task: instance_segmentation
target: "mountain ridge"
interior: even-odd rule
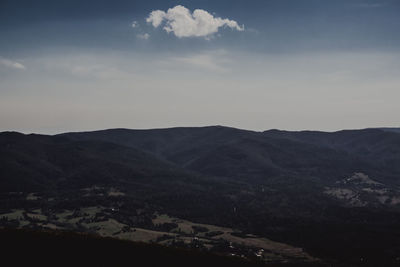
[[[150,222],[155,214],[163,214],[183,220],[238,229],[241,235],[254,234],[302,247],[321,257],[336,258],[344,257],[352,262],[362,257],[368,257],[372,250],[390,258],[400,250],[400,233],[396,230],[400,220],[400,134],[376,129],[352,130],[329,133],[307,131],[303,132],[284,132],[276,130],[257,132],[219,126],[195,128],[191,127],[145,130],[113,129],[90,132],[66,133],[58,135],[42,135],[7,132],[0,133],[0,204],[2,214],[23,214],[21,208],[26,209],[25,219],[41,208],[40,216],[54,218],[67,211],[79,219],[73,229],[85,229],[79,221],[104,220],[113,220],[128,227],[133,234],[133,227],[159,229]],[[97,214],[89,219],[76,210],[103,207]],[[73,227],[60,220],[49,219],[49,223],[59,227]],[[18,224],[15,220],[4,220],[5,224]],[[33,220],[29,227],[38,227],[37,221]],[[168,222],[165,227],[172,227],[174,222]],[[372,240],[380,240],[379,244],[372,244]],[[353,256],[346,251],[355,251]]]

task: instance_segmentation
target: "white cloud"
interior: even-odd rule
[[[132,28],[135,28],[139,26],[139,23],[137,21],[133,21],[131,25]]]
[[[24,65],[18,62],[17,62],[2,58],[0,58],[0,64],[9,68],[17,69],[21,70],[25,70],[27,68]]]
[[[228,19],[223,19],[219,17],[215,17],[205,10],[197,9],[192,12],[184,6],[179,5],[169,9],[165,12],[161,10],[152,11],[145,21],[152,24],[156,28],[160,26],[164,21],[165,23],[164,30],[169,33],[171,32],[179,38],[186,37],[208,37],[218,32],[221,27],[228,27],[234,30],[243,31],[245,26],[240,26],[236,21]]]
[[[149,23],[153,23],[151,24],[155,27],[157,27],[162,23],[166,16],[166,13],[164,11],[158,10],[154,10],[156,11],[152,11],[149,16],[146,20]]]
[[[150,34],[146,33],[142,34],[137,34],[137,36],[136,34],[137,38],[144,40],[148,40],[150,38]]]

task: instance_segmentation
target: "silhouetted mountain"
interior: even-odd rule
[[[177,168],[142,151],[108,142],[90,141],[75,141],[65,137],[37,135],[25,135],[17,133],[1,133],[0,138],[0,155],[1,159],[0,174],[2,178],[1,191],[42,191],[47,189],[68,188],[74,189],[92,185],[98,183],[114,185],[134,183],[138,180],[138,184],[145,185],[156,179],[160,187],[167,179],[169,184],[173,184],[175,180],[196,179],[183,170]]]
[[[256,234],[299,246],[323,258],[339,259],[357,264],[361,257],[364,261],[368,258],[376,263],[382,256],[395,261],[400,248],[400,232],[396,230],[400,219],[400,133],[383,129],[348,130],[331,133],[310,131],[296,132],[273,130],[262,132],[249,131],[219,126],[212,127],[141,130],[115,129],[90,132],[68,133],[52,136],[5,132],[0,134],[0,189],[2,193],[0,201],[3,213],[40,204],[46,210],[74,209],[78,207],[91,206],[119,207],[120,212],[111,216],[127,225],[149,225],[153,212],[164,213],[179,218],[197,222],[235,228],[246,233]],[[32,193],[41,195],[36,204],[27,200]],[[141,215],[136,211],[144,208],[149,215]],[[23,192],[12,196],[16,199],[10,201],[11,192]],[[114,189],[119,189],[115,197],[112,193]],[[50,203],[43,199],[56,199]]]
[[[342,151],[363,160],[366,164],[364,167],[368,168],[371,175],[373,174],[376,179],[398,186],[400,181],[398,178],[400,173],[400,135],[394,132],[377,129],[367,129],[363,130],[349,130],[330,133],[306,131],[300,132],[296,132],[278,131],[274,130],[263,132],[266,136],[278,138],[286,138],[295,141],[332,149],[336,151]],[[360,168],[360,171],[364,170]]]
[[[394,128],[387,127],[383,128],[378,128],[384,131],[391,132],[400,133],[400,128]]]
[[[223,127],[205,127],[203,128],[180,128],[142,131],[121,129],[100,131],[87,133],[74,133],[62,135],[77,140],[101,140],[131,147],[146,151],[166,160],[185,168],[209,175],[213,175],[241,179],[256,179],[265,180],[271,177],[291,174],[296,175],[300,172],[310,175],[317,174],[327,174],[331,177],[324,177],[324,179],[334,179],[368,166],[356,156],[350,155],[344,151],[337,150],[330,147],[315,145],[288,139],[283,134],[282,138],[271,137],[266,134]],[[338,173],[332,175],[332,171]]]

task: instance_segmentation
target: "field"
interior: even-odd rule
[[[73,230],[95,233],[104,237],[110,237],[138,242],[155,243],[169,246],[182,247],[190,247],[208,251],[213,251],[236,257],[261,259],[267,262],[276,262],[290,259],[297,260],[303,260],[312,262],[318,260],[305,253],[302,249],[256,236],[242,233],[234,229],[207,224],[194,223],[190,221],[177,218],[155,212],[151,216],[151,222],[147,228],[141,227],[137,227],[123,223],[114,218],[116,212],[111,209],[101,206],[91,206],[73,210],[64,210],[49,214],[44,212],[40,209],[28,210],[15,210],[9,213],[1,214],[0,218],[6,219],[10,221],[18,222],[18,228],[34,228],[68,230]],[[141,211],[143,216],[149,215]]]

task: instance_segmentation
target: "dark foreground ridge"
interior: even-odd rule
[[[3,245],[2,256],[2,261],[11,260],[13,266],[21,266],[28,263],[28,266],[138,266],[205,267],[209,266],[250,267],[286,266],[290,267],[295,265],[289,264],[274,264],[268,265],[258,262],[191,250],[171,248],[154,244],[148,244],[101,237],[82,233],[78,233],[59,231],[43,231],[0,229],[0,239]],[[300,265],[296,264],[295,266],[326,266],[318,264],[308,264]]]

